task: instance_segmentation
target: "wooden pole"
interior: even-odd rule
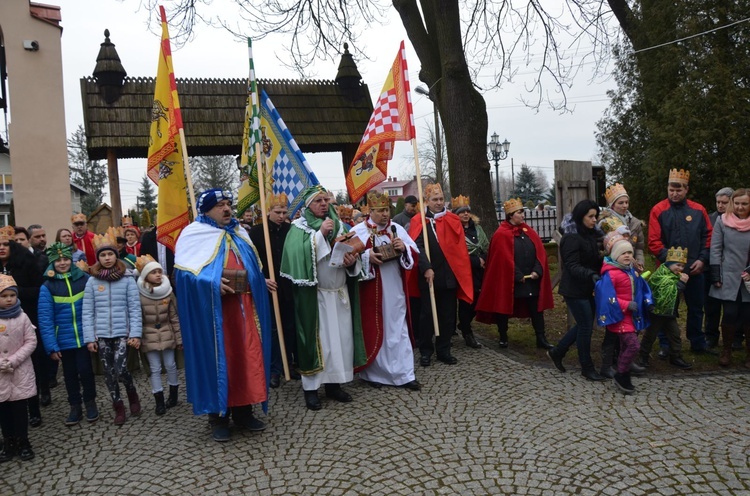
[[[270,280],[276,282],[275,273],[271,248],[266,205],[264,177],[265,170],[265,160],[261,161],[261,149],[260,142],[255,142],[255,150],[256,162],[258,165],[258,178],[263,230],[268,270]],[[278,296],[278,291],[271,292],[274,313],[282,360],[285,380],[290,382],[290,376],[289,367],[287,359]]]
[[[186,145],[186,140],[183,128],[179,128],[179,132],[181,144],[185,176],[193,217],[193,219],[197,218],[197,209],[193,184],[191,171],[189,163]]]
[[[422,226],[422,232],[425,250],[425,253],[429,261],[431,260],[429,248],[429,241],[427,235],[425,213],[426,209],[421,179],[421,172],[419,164],[418,152],[416,140],[413,137],[412,141],[417,179],[418,194],[421,200],[420,203],[421,207],[420,218]],[[433,283],[430,281],[429,286],[430,299],[433,319],[434,333],[436,337],[440,335],[439,327]]]
[[[115,149],[109,148],[107,150],[107,162],[109,189],[110,198],[112,210],[111,209],[112,226],[116,227],[120,226],[122,218],[122,211],[120,190],[119,183],[119,174],[117,157]]]

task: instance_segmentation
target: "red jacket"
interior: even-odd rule
[[[623,320],[614,324],[606,326],[607,330],[614,333],[622,333],[635,332],[636,330],[632,317],[632,313],[627,308],[630,302],[633,301],[633,285],[629,275],[624,271],[606,262],[602,265],[601,274],[608,272],[614,288],[618,304],[624,315]]]
[[[97,262],[96,254],[93,245],[94,232],[87,231],[84,236],[79,238],[74,232],[73,235],[73,239],[74,243],[78,249],[84,251],[87,259],[87,263],[92,266]]]
[[[697,260],[702,260],[706,266],[709,262],[709,254],[711,241],[712,227],[708,214],[703,206],[690,200],[674,203],[666,199],[654,205],[650,213],[648,228],[648,249],[661,263],[665,263],[667,251],[670,247],[679,247],[686,248],[688,252],[687,267]]]

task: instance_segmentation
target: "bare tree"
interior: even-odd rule
[[[495,219],[486,153],[487,121],[486,104],[480,92],[518,75],[513,56],[519,52],[524,56],[521,66],[533,66],[529,104],[538,106],[549,97],[542,84],[545,78],[552,79],[557,100],[549,102],[556,108],[566,109],[565,90],[583,63],[601,64],[609,41],[608,20],[611,15],[603,0],[568,0],[560,3],[537,0],[511,0],[464,2],[457,0],[392,0],[391,5],[397,11],[421,64],[419,77],[433,92],[445,133],[451,188],[454,194],[467,194],[477,199],[475,211],[484,219]],[[175,0],[170,10],[171,23],[178,26],[177,38],[187,39],[198,22],[223,26],[239,35],[243,29],[258,39],[270,34],[282,33],[290,35],[287,46],[293,66],[301,73],[316,59],[332,59],[339,54],[344,42],[349,42],[359,56],[364,56],[358,43],[359,30],[382,22],[390,5],[385,0],[305,0],[235,0],[239,8],[239,18],[232,21],[209,16],[209,1]],[[478,71],[494,63],[495,73],[492,84],[482,87],[475,82]],[[158,0],[143,0],[148,7],[155,9]],[[582,51],[585,56],[574,63],[572,57]],[[573,40],[568,46],[562,46],[561,37]],[[493,223],[488,226],[491,232],[497,225]]]

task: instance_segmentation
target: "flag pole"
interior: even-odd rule
[[[197,218],[197,210],[194,189],[192,177],[192,173],[190,168],[186,144],[186,140],[183,127],[179,127],[179,132],[181,144],[181,152],[183,157],[184,171],[187,183],[187,187],[193,216],[193,220]]]
[[[273,262],[273,257],[271,249],[268,222],[268,217],[266,209],[266,203],[264,178],[265,160],[261,160],[261,143],[255,142],[255,152],[258,176],[258,183],[262,216],[262,222],[269,277],[271,281],[276,282],[275,272]],[[290,375],[283,332],[278,295],[278,290],[271,292],[275,319],[280,348],[280,352],[282,360],[285,380],[290,382]]]
[[[431,261],[429,246],[429,242],[426,227],[426,222],[425,215],[426,209],[421,177],[417,144],[415,138],[411,139],[414,155],[418,192],[420,199],[421,210],[420,215],[420,219],[422,226],[422,231],[425,253],[429,261]],[[429,290],[434,329],[434,333],[437,338],[440,335],[435,296],[433,282],[429,282]]]

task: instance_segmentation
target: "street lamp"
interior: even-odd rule
[[[510,146],[510,142],[506,139],[501,143],[498,135],[495,131],[491,137],[490,143],[488,143],[489,159],[494,161],[495,169],[495,178],[496,210],[499,214],[501,210],[501,201],[499,185],[499,161],[507,158]]]
[[[418,86],[413,90],[417,93],[426,96],[431,100],[433,104],[435,139],[435,170],[436,168],[435,176],[436,182],[442,186],[443,182],[442,157],[442,151],[441,134],[439,124],[439,116],[437,104],[432,91],[432,87],[428,89],[422,86]],[[432,86],[434,87],[440,79]]]

